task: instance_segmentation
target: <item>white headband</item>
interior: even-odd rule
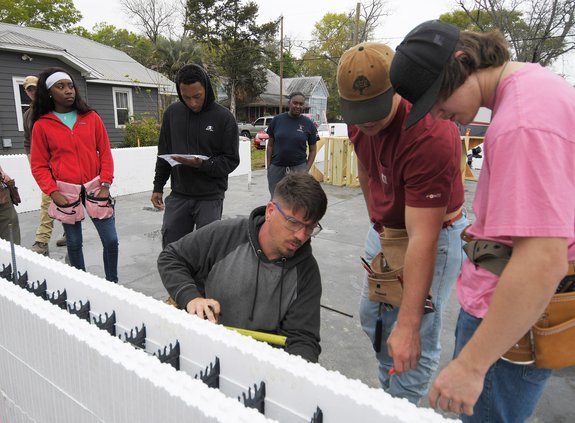
[[[46,88],[49,90],[57,81],[62,80],[68,80],[72,81],[72,79],[67,73],[58,71],[52,74],[46,79]]]

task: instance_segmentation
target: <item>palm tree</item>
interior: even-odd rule
[[[202,63],[205,56],[202,46],[190,38],[172,39],[163,37],[159,37],[156,44],[157,70],[172,80],[174,80],[179,69],[184,65],[190,63]]]

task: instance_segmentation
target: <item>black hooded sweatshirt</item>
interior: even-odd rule
[[[180,101],[170,105],[164,113],[158,144],[158,155],[173,154],[195,154],[210,157],[198,168],[182,165],[171,166],[166,160],[157,157],[153,192],[162,192],[167,181],[171,176],[171,188],[173,192],[196,199],[207,200],[223,199],[228,186],[228,175],[239,165],[239,142],[237,122],[229,110],[216,103],[212,83],[205,71],[200,66],[192,64],[187,66],[195,67],[203,77],[201,82],[205,89],[205,98],[201,111],[197,113],[187,107],[181,96],[180,87],[181,69],[175,81]]]
[[[320,301],[322,289],[319,268],[312,254],[311,242],[305,242],[292,257],[269,262],[259,244],[258,235],[265,218],[265,205],[254,210],[249,218],[237,218],[214,222],[191,233],[168,245],[158,258],[158,269],[163,283],[170,295],[182,310],[194,298],[203,297],[215,299],[220,303],[221,309],[220,323],[227,326],[278,334],[286,337],[286,351],[316,363],[320,352]]]

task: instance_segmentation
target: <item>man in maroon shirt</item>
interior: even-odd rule
[[[412,105],[394,92],[389,79],[389,69],[394,53],[388,46],[380,43],[362,43],[345,52],[339,63],[337,77],[342,115],[348,126],[349,136],[358,158],[358,176],[371,221],[365,244],[365,258],[370,262],[381,249],[380,236],[387,238],[389,233],[405,230],[407,248],[401,256],[402,267],[398,268],[403,286],[401,305],[393,308],[380,302],[369,300],[367,274],[361,292],[360,313],[362,327],[373,342],[379,364],[379,378],[383,388],[393,396],[405,398],[416,404],[427,391],[431,378],[438,366],[441,352],[440,339],[442,314],[459,271],[463,257],[460,234],[467,222],[462,206],[465,200],[461,172],[461,143],[457,127],[449,121],[434,121],[428,116],[406,130],[406,120]],[[435,311],[424,314],[424,305],[430,290]],[[392,256],[384,245],[382,255]]]

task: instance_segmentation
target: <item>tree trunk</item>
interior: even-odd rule
[[[230,110],[235,119],[236,116],[236,103],[235,88],[235,84],[236,83],[232,82],[230,92]]]

